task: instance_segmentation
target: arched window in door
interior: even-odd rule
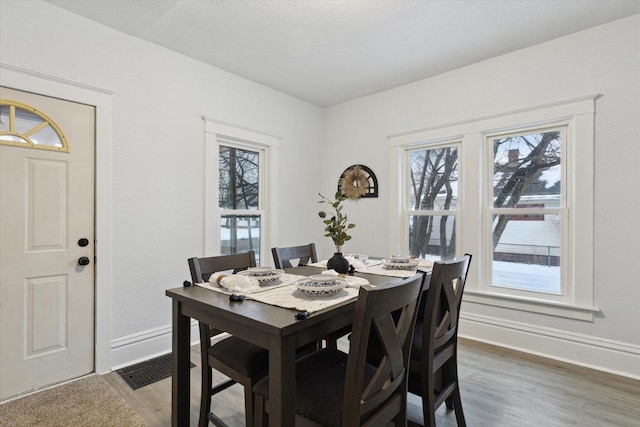
[[[32,107],[16,101],[5,99],[0,99],[0,144],[7,145],[65,152],[69,152],[69,147],[66,139],[62,131],[53,120],[43,113]]]

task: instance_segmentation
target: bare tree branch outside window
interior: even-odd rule
[[[220,149],[219,164],[220,171],[219,180],[219,206],[224,209],[257,209],[259,200],[259,153],[245,150],[222,146]]]
[[[548,132],[497,138],[493,140],[494,164],[494,180],[493,184],[494,198],[494,208],[516,208],[524,196],[530,196],[559,195],[561,182],[559,168],[561,161],[561,143],[559,131]],[[493,246],[494,250],[498,245],[512,215],[501,214],[497,216],[493,226]]]

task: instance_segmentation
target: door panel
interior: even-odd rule
[[[26,357],[30,358],[45,353],[65,348],[67,343],[66,303],[67,297],[67,276],[60,275],[59,276],[32,278],[28,279],[26,284],[27,308],[23,322],[26,326],[26,344],[27,348]]]
[[[26,178],[28,199],[27,220],[27,251],[31,252],[58,249],[66,249],[68,207],[67,203],[68,171],[68,162],[55,161],[38,159],[27,159],[27,166],[28,174]]]
[[[32,107],[48,116],[63,130],[70,152],[46,150],[17,146],[0,145],[0,400],[8,398],[93,372],[94,368],[94,181],[95,112],[94,107],[0,87],[0,98],[17,101]],[[24,114],[16,123],[16,130],[29,131],[29,114]],[[86,266],[78,265],[79,257],[87,257],[92,261]],[[77,243],[80,238],[87,238],[90,244],[82,248]],[[37,139],[39,130],[34,129],[30,137]]]

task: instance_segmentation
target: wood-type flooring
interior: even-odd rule
[[[567,426],[594,427],[640,427],[640,381],[634,380],[468,340],[459,340],[459,369],[463,406],[467,423],[471,427],[544,427]],[[168,378],[137,390],[131,390],[117,373],[113,372],[104,376],[143,418],[150,427],[170,427],[171,382]],[[241,386],[235,385],[213,398],[213,410],[232,427],[244,426],[243,392]],[[191,426],[197,426],[199,405],[200,365],[198,346],[193,346],[190,359],[198,366],[191,370]],[[438,427],[456,427],[454,411],[447,411],[443,404],[436,417]],[[409,418],[421,422],[421,406],[419,398],[411,395],[409,401]],[[342,350],[348,345],[346,340],[340,340]],[[214,370],[214,377],[225,378]]]

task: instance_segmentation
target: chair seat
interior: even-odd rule
[[[332,349],[322,349],[298,360],[296,364],[296,413],[323,426],[334,426],[338,427],[342,425],[345,380],[348,355],[338,350]],[[268,399],[269,393],[268,377],[259,381],[254,388],[255,393]],[[368,383],[376,372],[376,367],[366,364],[365,369],[365,376],[363,385]]]
[[[208,351],[209,355],[238,372],[251,377],[255,376],[262,372],[267,373],[269,361],[269,354],[267,350],[255,345],[233,336],[232,336],[212,345]]]

